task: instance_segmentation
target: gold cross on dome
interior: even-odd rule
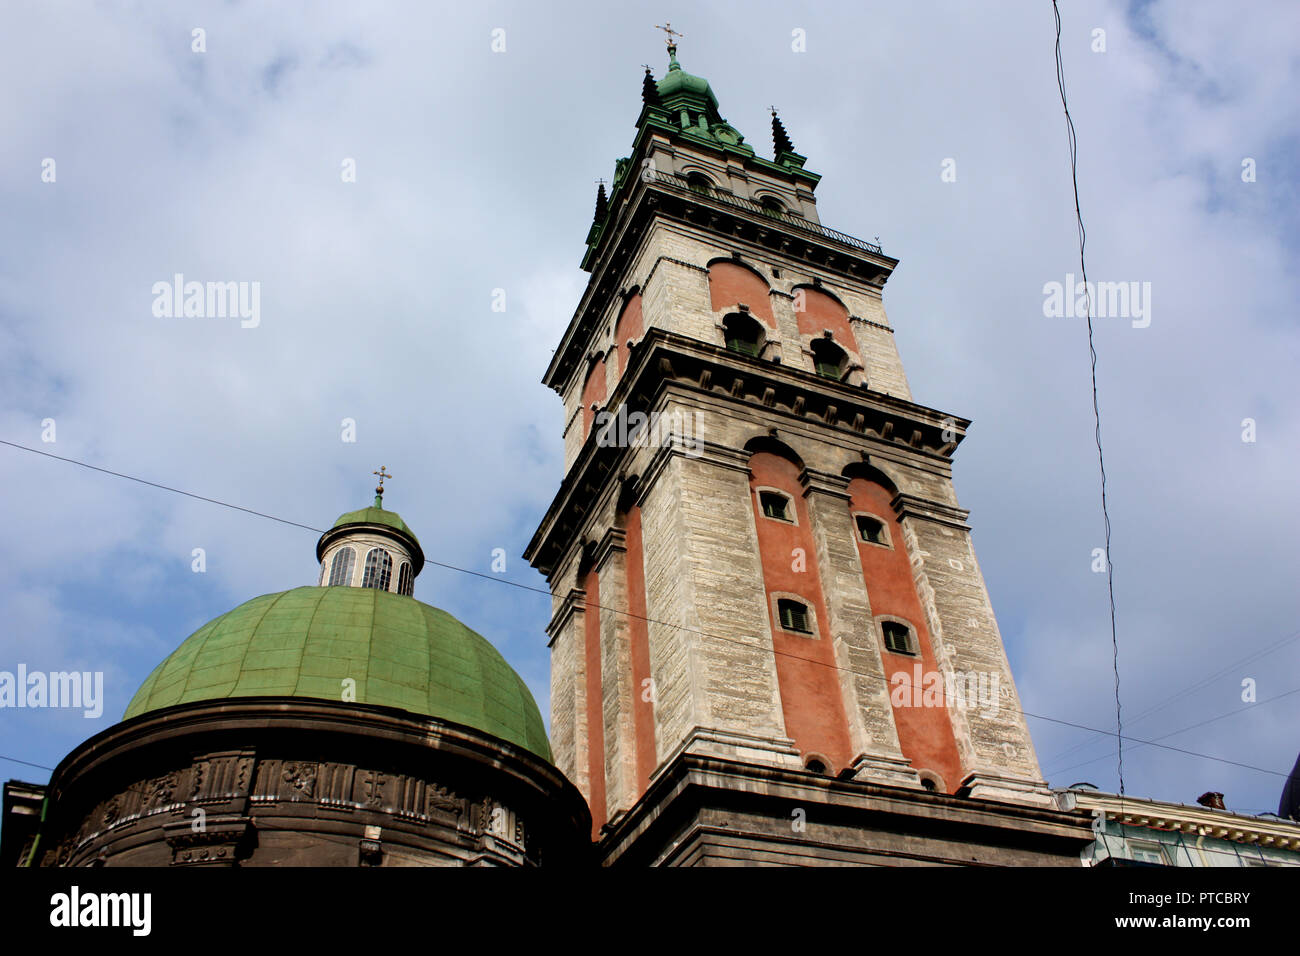
[[[373,471],[372,474],[379,476],[379,487],[376,489],[377,493],[382,495],[383,491],[383,483],[385,479],[393,477],[393,475],[386,472],[386,467],[381,465],[381,469],[377,471]]]
[[[670,46],[675,45],[674,37],[684,37],[684,34],[678,32],[672,29],[670,21],[666,21],[664,25],[655,25],[655,28],[663,30],[666,35],[666,43]]]

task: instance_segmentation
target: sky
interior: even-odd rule
[[[1066,725],[1115,730],[1115,693],[1106,575],[1091,570],[1104,536],[1085,320],[1045,315],[1045,286],[1080,271],[1067,135],[1055,72],[1055,26],[1049,2],[859,3],[381,3],[5,4],[0,37],[0,439],[320,529],[369,500],[380,464],[393,474],[384,503],[404,516],[431,559],[540,589],[546,582],[519,557],[562,479],[562,405],[539,381],[586,284],[580,265],[597,182],[631,149],[644,62],[664,75],[663,22],[679,30],[682,66],[709,79],[728,121],[769,158],[769,103],[814,171],[822,223],[870,241],[901,261],[883,295],[916,402],[974,420],[953,471],[1043,770],[1051,784],[1119,788],[1114,738]],[[1064,4],[1062,44],[1091,280],[1139,284],[1146,316],[1096,318],[1097,381],[1111,526],[1122,713],[1126,735],[1221,759],[1126,743],[1123,784],[1129,794],[1186,803],[1213,789],[1241,812],[1273,811],[1300,744],[1300,511],[1297,507],[1297,184],[1300,5],[1097,1]],[[103,716],[53,709],[0,711],[0,776],[40,782],[73,746],[113,724],[151,669],[204,622],[257,595],[316,582],[315,533],[0,444],[0,669],[102,671]],[[449,611],[494,642],[549,713],[548,596],[430,565],[415,582],[415,597]],[[186,280],[259,283],[258,319],[157,315],[155,283]],[[495,548],[507,552],[506,572],[492,575]]]

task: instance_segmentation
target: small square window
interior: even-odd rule
[[[797,601],[786,599],[778,599],[778,608],[781,626],[787,630],[803,633],[811,633],[808,610],[807,606]]]
[[[882,545],[887,544],[883,522],[871,516],[859,515],[856,520],[859,536],[862,541]]]
[[[1140,843],[1129,843],[1133,861],[1159,865],[1167,865],[1167,860],[1162,847],[1157,844]]]
[[[909,629],[906,625],[892,621],[884,621],[881,625],[885,645],[887,650],[894,653],[914,655]]]
[[[785,521],[791,521],[789,514],[789,503],[787,498],[780,493],[763,491],[759,496],[764,517]]]

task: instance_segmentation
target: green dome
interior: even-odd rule
[[[686,97],[703,98],[715,112],[718,108],[718,101],[707,80],[682,70],[674,58],[668,72],[657,84],[659,95],[668,106],[676,106],[672,99],[680,94]]]
[[[419,542],[398,513],[375,506],[371,506],[341,515],[333,525],[331,529],[336,529],[346,525],[360,523],[377,524],[387,526],[408,536],[414,541]]]
[[[488,641],[445,612],[408,597],[374,589],[345,587],[304,587],[254,598],[198,629],[150,674],[128,705],[123,719],[178,704],[232,697],[271,696],[342,700],[345,679],[355,680],[355,702],[392,707],[465,725],[522,747],[550,761],[551,754],[540,712],[527,686]]]

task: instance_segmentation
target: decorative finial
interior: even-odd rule
[[[376,494],[375,507],[382,507],[382,497],[384,492],[383,483],[385,479],[393,477],[393,475],[386,472],[386,467],[381,465],[380,469],[371,473],[379,476],[379,483],[376,489]]]
[[[779,157],[786,152],[794,153],[794,147],[779,117],[775,106],[769,106],[772,116],[772,129],[774,148],[774,156]]]
[[[672,29],[670,21],[666,21],[664,25],[656,25],[656,28],[664,31],[666,35],[666,43],[671,48],[675,48],[676,45],[673,37],[684,37],[684,34]]]
[[[670,21],[666,21],[664,26],[656,25],[656,28],[665,31],[667,47],[670,59],[669,71],[682,69],[676,59],[676,55],[677,48],[675,40],[676,37],[684,37],[684,34],[678,32],[672,29]]]
[[[604,221],[608,210],[608,202],[604,179],[597,179],[598,189],[594,218],[594,222],[599,223]]]

